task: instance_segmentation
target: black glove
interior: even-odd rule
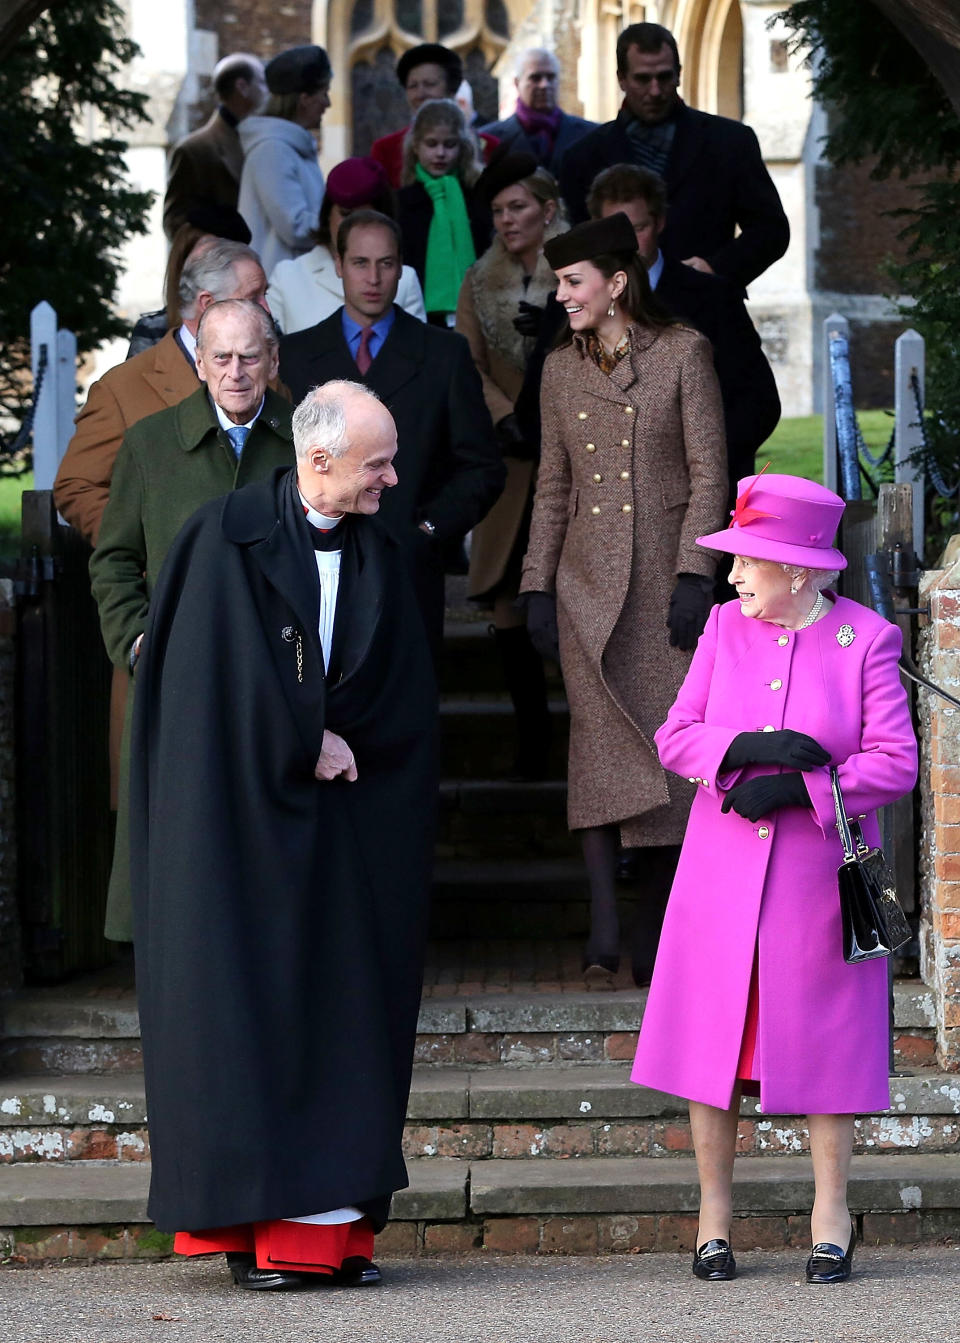
[[[783,807],[792,806],[810,807],[811,801],[801,773],[787,773],[759,777],[737,784],[727,792],[721,805],[721,811],[726,814],[731,810],[753,823]]]
[[[751,763],[780,765],[802,772],[829,764],[830,754],[808,735],[791,729],[783,729],[770,732],[743,732],[734,738],[723,758],[720,772],[738,768]]]
[[[539,335],[544,315],[545,309],[521,300],[518,306],[518,314],[513,320],[513,325],[518,334],[525,337],[535,337]]]
[[[559,662],[559,651],[556,606],[556,599],[554,595],[540,592],[526,593],[526,612],[527,630],[535,649],[543,658]]]
[[[694,648],[703,629],[714,600],[714,581],[696,574],[680,573],[669,604],[667,622],[670,632],[670,645],[688,651]]]
[[[534,456],[534,452],[525,439],[523,431],[515,414],[511,413],[499,419],[495,426],[495,431],[498,444],[502,454],[523,460],[528,460]]]

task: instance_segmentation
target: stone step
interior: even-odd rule
[[[147,1222],[146,1209],[151,1167],[149,1162],[120,1164],[107,1162],[88,1161],[18,1165],[0,1170],[0,1228],[22,1227],[126,1224]],[[467,1212],[467,1185],[470,1167],[463,1161],[410,1162],[410,1187],[395,1194],[392,1215],[398,1220],[418,1220],[457,1221]]]
[[[533,860],[545,857],[569,857],[576,853],[579,846],[569,833],[566,820],[566,782],[560,779],[537,782],[520,782],[505,780],[451,780],[441,783],[438,836],[435,852],[438,860],[461,859],[494,859]]]
[[[569,992],[534,991],[533,984],[518,992],[444,993],[442,984],[433,984],[420,1007],[416,1062],[444,1066],[535,1065],[559,1062],[597,1064],[632,1060],[647,991],[627,989],[612,993],[587,993],[571,983]],[[109,997],[93,997],[80,985],[24,991],[4,1002],[3,1038],[0,1042],[0,1075],[132,1074],[141,1068],[138,1018],[132,989]],[[895,1043],[898,1048],[898,1066],[930,1065],[934,1061],[932,995],[920,981],[900,981],[895,984]],[[451,971],[456,986],[466,987],[464,971],[472,973],[468,949]],[[511,947],[501,948],[505,958]]]
[[[681,1155],[669,1161],[650,1158],[599,1158],[553,1162],[479,1161],[409,1161],[410,1188],[395,1195],[391,1223],[378,1241],[378,1255],[479,1251],[589,1253],[692,1249],[696,1232],[697,1183],[694,1159]],[[145,1223],[149,1165],[124,1166],[89,1163],[21,1166],[3,1172],[0,1181],[0,1251],[6,1260],[29,1263],[48,1259],[161,1257],[171,1252],[172,1237],[159,1234]],[[854,1157],[849,1185],[850,1203],[860,1236],[870,1243],[914,1243],[927,1239],[956,1241],[960,1235],[960,1167],[954,1157],[935,1154]],[[733,1242],[737,1249],[809,1246],[809,1212],[814,1192],[809,1158],[753,1156],[740,1159],[735,1166]]]
[[[443,778],[467,778],[471,779],[508,778],[516,751],[514,710],[507,699],[486,696],[443,698],[440,705],[441,773]],[[548,756],[548,778],[559,780],[566,778],[569,717],[565,700],[552,698],[549,705],[553,727],[553,737]]]
[[[500,693],[504,690],[503,675],[495,639],[489,628],[490,622],[485,619],[474,621],[447,621],[439,667],[439,679],[441,694],[448,695],[483,692]],[[558,687],[562,684],[557,664],[547,662],[545,666],[548,684]]]
[[[669,1156],[693,1150],[684,1101],[629,1083],[629,1063],[584,1068],[569,1064],[522,1069],[503,1065],[474,1070],[415,1068],[407,1116],[404,1153],[410,1158],[531,1159],[604,1156]],[[146,1107],[142,1075],[121,1077],[11,1077],[0,1083],[0,1164],[115,1160],[128,1163],[149,1160]],[[857,1120],[856,1151],[960,1151],[960,1081],[953,1075],[928,1072],[897,1076],[891,1081],[893,1112]],[[743,1153],[797,1153],[808,1148],[803,1120],[788,1116],[761,1116],[755,1099],[743,1099],[738,1148]]]
[[[589,896],[584,868],[579,858],[569,856],[569,837],[565,837],[568,852],[563,856],[513,857],[475,860],[458,856],[435,863],[431,915],[431,938],[438,940],[457,940],[478,945],[495,941],[543,941],[544,930],[549,929],[551,938],[585,940],[589,930]],[[518,946],[505,956],[509,962],[525,951]],[[636,895],[624,891],[624,911]],[[466,975],[466,983],[477,976]]]

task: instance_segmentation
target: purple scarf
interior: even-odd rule
[[[518,98],[516,105],[515,113],[525,133],[536,144],[540,158],[548,158],[552,152],[561,122],[562,114],[560,108],[556,107],[549,111],[534,110]]]

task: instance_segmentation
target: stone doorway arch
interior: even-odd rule
[[[683,67],[682,91],[686,101],[697,109],[740,120],[743,116],[744,28],[740,0],[677,0],[672,6],[672,21],[666,15],[663,21],[675,33]]]
[[[335,74],[331,90],[331,108],[324,121],[324,159],[332,164],[352,154],[366,154],[374,138],[403,126],[407,119],[407,105],[393,73],[401,53],[422,42],[439,41],[460,53],[478,111],[486,120],[497,118],[497,83],[489,71],[509,42],[510,21],[504,0],[313,0],[313,37],[328,50]]]

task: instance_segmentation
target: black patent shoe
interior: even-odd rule
[[[339,1281],[346,1286],[367,1286],[379,1284],[382,1280],[382,1275],[378,1266],[371,1261],[360,1257],[352,1257],[344,1260],[339,1273]]]
[[[299,1289],[304,1285],[302,1276],[297,1273],[272,1269],[261,1269],[256,1266],[254,1256],[240,1253],[227,1254],[227,1262],[236,1286],[250,1290],[284,1290]]]
[[[736,1275],[736,1262],[729,1243],[722,1239],[711,1239],[697,1249],[693,1257],[692,1271],[695,1276],[703,1280],[710,1281],[732,1280]]]
[[[837,1244],[822,1242],[815,1245],[806,1265],[806,1279],[807,1283],[822,1284],[846,1281],[851,1276],[852,1262],[856,1240],[856,1230],[851,1226],[851,1237],[845,1253]]]

